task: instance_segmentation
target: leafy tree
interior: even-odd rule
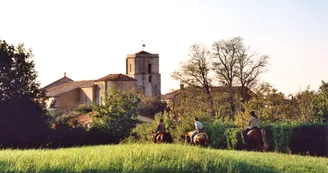
[[[93,127],[104,129],[106,131],[110,131],[113,135],[118,136],[128,136],[131,129],[135,126],[138,113],[138,104],[140,103],[140,99],[134,90],[124,91],[115,88],[111,88],[105,96],[104,103],[101,105],[94,105],[94,111],[97,112],[93,116]]]
[[[45,101],[45,96],[44,92],[39,90],[40,83],[36,81],[37,73],[34,68],[35,66],[33,59],[32,49],[26,50],[23,44],[19,44],[17,47],[8,44],[4,41],[0,40],[0,98],[0,102],[8,100],[12,98],[28,98],[35,101]]]
[[[301,91],[292,96],[292,101],[296,104],[297,114],[297,120],[301,121],[302,122],[309,122],[313,121],[313,114],[311,105],[313,101],[315,94],[315,93],[312,89],[311,91],[309,86],[303,91]]]
[[[190,48],[189,54],[188,55],[190,59],[186,62],[185,63],[181,63],[181,67],[179,71],[174,71],[172,75],[171,75],[174,79],[186,84],[191,87],[198,88],[205,93],[206,93],[208,106],[210,110],[210,113],[214,118],[215,114],[215,110],[213,104],[213,99],[211,91],[211,83],[212,81],[210,77],[210,53],[203,45],[197,44],[193,44]]]
[[[163,113],[166,109],[167,111],[167,103],[160,100],[160,98],[156,97],[148,97],[143,95],[139,95],[139,97],[141,100],[140,104],[139,102],[138,111],[139,115],[141,115],[151,117],[153,118],[155,115],[155,114],[160,112]]]
[[[41,104],[45,99],[45,93],[39,90],[40,83],[36,82],[37,74],[34,68],[33,54],[31,50],[26,50],[23,44],[19,44],[17,47],[8,44],[4,41],[0,39],[0,111],[1,109],[0,118],[0,130],[6,133],[1,133],[0,135],[2,146],[7,147],[37,147],[43,143],[43,145],[50,132],[44,116],[45,112]]]
[[[247,120],[248,120],[250,111],[254,111],[255,110],[259,118],[261,123],[275,122],[290,121],[292,118],[290,113],[289,115],[290,105],[290,100],[286,98],[284,94],[271,86],[269,83],[263,83],[254,89],[255,95],[251,100],[244,104],[245,111],[243,112],[240,111],[236,116],[235,122],[240,126],[246,126]]]
[[[318,121],[327,120],[328,118],[328,83],[322,81],[322,83],[319,89],[317,94],[313,98],[311,106],[313,115],[314,117],[313,121]]]

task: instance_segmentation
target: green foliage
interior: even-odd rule
[[[26,50],[23,44],[20,44],[16,47],[12,45],[7,44],[4,40],[0,40],[0,98],[0,102],[12,99],[13,98],[27,98],[33,101],[41,101],[42,104],[44,104],[45,97],[45,93],[39,90],[40,83],[36,81],[37,77],[37,73],[34,68],[35,66],[33,59],[32,49]]]
[[[197,116],[192,116],[195,114],[191,114],[191,116],[186,116],[181,117],[179,120],[172,119],[170,118],[168,113],[164,113],[164,114],[159,113],[155,115],[155,121],[151,123],[147,123],[139,124],[133,129],[129,138],[123,142],[151,142],[152,140],[152,131],[155,131],[160,119],[163,119],[166,127],[166,130],[170,132],[175,143],[180,143],[184,142],[184,135],[186,132],[194,130],[194,117],[198,117],[200,121],[204,123],[205,129],[205,130],[208,128],[207,123],[208,125],[212,118],[208,118],[208,114],[204,114]]]
[[[81,105],[77,105],[79,106],[75,109],[73,110],[75,111],[83,114],[84,113],[88,113],[92,111],[92,106],[90,106],[83,104],[79,104]]]
[[[328,83],[325,83],[323,80],[322,83],[317,94],[315,96],[313,100],[311,105],[312,109],[312,112],[314,116],[314,121],[318,121],[327,120],[328,118]]]
[[[270,144],[272,149],[273,150],[277,152],[290,153],[291,151],[289,144],[290,144],[291,140],[292,133],[292,129],[297,125],[295,124],[280,123],[278,124],[272,124],[262,127],[266,129],[267,133],[269,133],[270,134],[269,141]]]
[[[249,111],[256,111],[261,123],[290,122],[305,122],[314,121],[313,116],[311,110],[311,104],[313,99],[315,95],[314,91],[310,91],[309,88],[294,95],[287,97],[282,93],[275,89],[268,83],[265,83],[254,89],[255,96],[250,100],[243,105],[245,111],[241,112],[238,112],[235,121],[236,124],[241,127],[247,126],[249,115]]]
[[[293,103],[297,106],[296,108],[298,117],[297,115],[295,118],[300,122],[312,122],[314,121],[312,109],[311,105],[315,96],[315,92],[310,90],[310,89],[309,85],[304,91],[301,91],[295,94],[292,98]]]
[[[208,135],[210,139],[209,141],[211,147],[221,149],[225,149],[228,147],[227,140],[227,134],[225,133],[228,129],[232,128],[236,128],[236,125],[229,123],[223,123],[219,121],[214,121],[216,122],[208,122],[203,124],[207,127],[206,128],[205,130]]]
[[[27,150],[23,151],[17,150],[5,150],[0,152],[0,161],[7,164],[1,164],[0,168],[2,172],[37,172],[41,173],[52,172],[86,172],[115,173],[120,172],[124,173],[135,172],[133,173],[154,172],[186,173],[195,172],[217,172],[234,173],[238,172],[249,173],[263,173],[286,172],[328,172],[328,161],[326,158],[314,157],[306,157],[274,153],[249,152],[206,149],[198,147],[173,144],[147,144],[134,144],[132,145],[112,145],[62,149],[58,150]]]
[[[156,97],[147,97],[143,95],[139,95],[140,99],[141,97],[141,102],[139,103],[138,110],[138,114],[144,116],[150,117],[154,117],[155,114],[161,112],[165,112],[163,111],[167,110],[167,103],[160,100],[160,98]]]
[[[0,131],[5,132],[0,134],[1,142],[1,147],[17,147],[21,148],[34,147],[38,147],[47,140],[48,136],[50,133],[50,129],[46,123],[45,111],[43,108],[45,97],[45,93],[39,90],[40,84],[36,81],[37,73],[34,68],[34,64],[32,50],[26,50],[23,44],[19,44],[18,46],[9,45],[4,41],[0,39],[0,120]]]
[[[209,109],[207,100],[207,96],[203,91],[202,93],[201,89],[190,87],[186,87],[183,91],[177,95],[174,101],[174,105],[173,110],[171,110],[173,116],[175,116],[171,118],[195,117],[199,116],[205,116],[209,115]],[[222,118],[223,120],[225,110],[227,110],[228,103],[226,101],[228,97],[229,96],[225,93],[219,92],[212,92],[213,104],[216,109],[216,117],[213,117],[213,119],[218,118]]]
[[[132,128],[135,126],[137,116],[138,104],[140,103],[140,99],[134,90],[124,91],[118,89],[112,88],[108,92],[105,96],[104,103],[101,105],[94,105],[93,110],[94,108],[95,114],[93,117],[93,127],[100,128],[104,130],[112,132],[112,134],[119,136],[127,136]]]
[[[243,139],[242,130],[239,128],[230,128],[225,130],[224,134],[226,138],[227,144],[227,149],[233,149],[238,150],[243,149]]]

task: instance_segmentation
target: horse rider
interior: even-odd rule
[[[244,132],[247,137],[247,133],[251,130],[256,128],[260,128],[258,117],[256,115],[254,111],[251,111],[250,114],[251,115],[248,121],[248,125]]]
[[[154,137],[154,141],[156,144],[156,138],[159,136],[157,135],[163,134],[163,136],[166,132],[165,126],[163,122],[163,119],[160,119],[160,121],[157,127],[156,131],[156,135]]]
[[[195,118],[194,119],[195,131],[191,134],[190,138],[191,142],[191,144],[195,144],[194,143],[193,139],[195,135],[204,131],[203,128],[204,127],[202,123],[201,123],[197,117]]]

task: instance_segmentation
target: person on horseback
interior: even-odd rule
[[[194,138],[195,135],[196,137],[196,133],[197,134],[204,131],[203,126],[203,124],[199,121],[197,117],[194,119],[195,131],[191,134],[190,138],[191,142],[191,144],[194,144],[193,138]]]
[[[160,121],[155,132],[156,132],[156,135],[154,137],[154,141],[156,144],[156,139],[158,136],[158,135],[162,133],[164,135],[166,132],[165,126],[163,122],[163,119],[160,119]]]
[[[248,125],[244,132],[247,137],[247,133],[251,130],[256,128],[260,128],[258,117],[256,115],[254,111],[251,111],[250,114],[251,115],[248,121]]]

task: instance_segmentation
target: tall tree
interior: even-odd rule
[[[221,40],[216,42],[212,45],[213,49],[213,56],[215,61],[213,61],[213,69],[215,72],[219,81],[220,84],[228,88],[229,95],[230,109],[231,110],[230,119],[233,119],[235,112],[234,99],[233,86],[236,81],[237,73],[237,68],[236,68],[238,64],[237,57],[238,54],[242,48],[242,39],[239,37],[238,37],[228,40]]]
[[[233,86],[239,84],[241,88],[240,92],[243,98],[245,98],[248,92],[247,88],[252,87],[257,81],[261,73],[265,72],[265,68],[268,63],[268,55],[263,55],[257,58],[256,54],[250,52],[248,48],[244,45],[244,40],[240,37],[235,37],[228,40],[222,40],[218,41],[213,44],[213,55],[215,60],[213,63],[213,70],[215,71],[219,81],[222,85],[227,87],[230,95],[231,118],[233,118],[236,111],[235,109],[234,98],[235,92],[234,94]]]
[[[195,44],[190,47],[189,53],[188,55],[190,59],[186,62],[182,62],[179,70],[178,71],[174,71],[171,76],[172,78],[190,86],[201,90],[206,93],[208,105],[210,110],[210,114],[215,117],[215,110],[213,104],[213,99],[211,91],[211,83],[212,81],[209,75],[211,67],[210,66],[210,53],[205,47],[205,46],[199,44]]]
[[[32,49],[26,50],[23,44],[19,44],[17,47],[8,44],[4,41],[0,40],[0,98],[0,102],[3,101],[9,100],[13,98],[26,98],[30,99],[34,101],[44,101],[45,97],[44,92],[39,90],[40,83],[36,81],[37,73],[34,68],[35,66],[33,59]]]
[[[4,147],[37,147],[42,144],[49,134],[50,130],[44,119],[44,110],[39,100],[44,101],[45,97],[45,93],[39,90],[39,83],[36,81],[37,73],[34,69],[33,55],[31,50],[26,50],[23,44],[19,44],[17,47],[8,44],[4,41],[0,40],[0,111],[1,109],[0,118],[0,130],[7,132],[0,135]]]
[[[249,49],[251,48],[245,46],[243,42],[243,38],[237,37],[239,41],[238,43],[240,48],[239,49],[236,56],[237,60],[236,72],[237,72],[236,76],[243,90],[243,92],[246,91],[245,88],[250,88],[254,86],[257,82],[260,74],[264,73],[268,64],[268,62],[269,56],[265,55],[260,55],[262,56],[257,57],[255,53],[251,53]]]

